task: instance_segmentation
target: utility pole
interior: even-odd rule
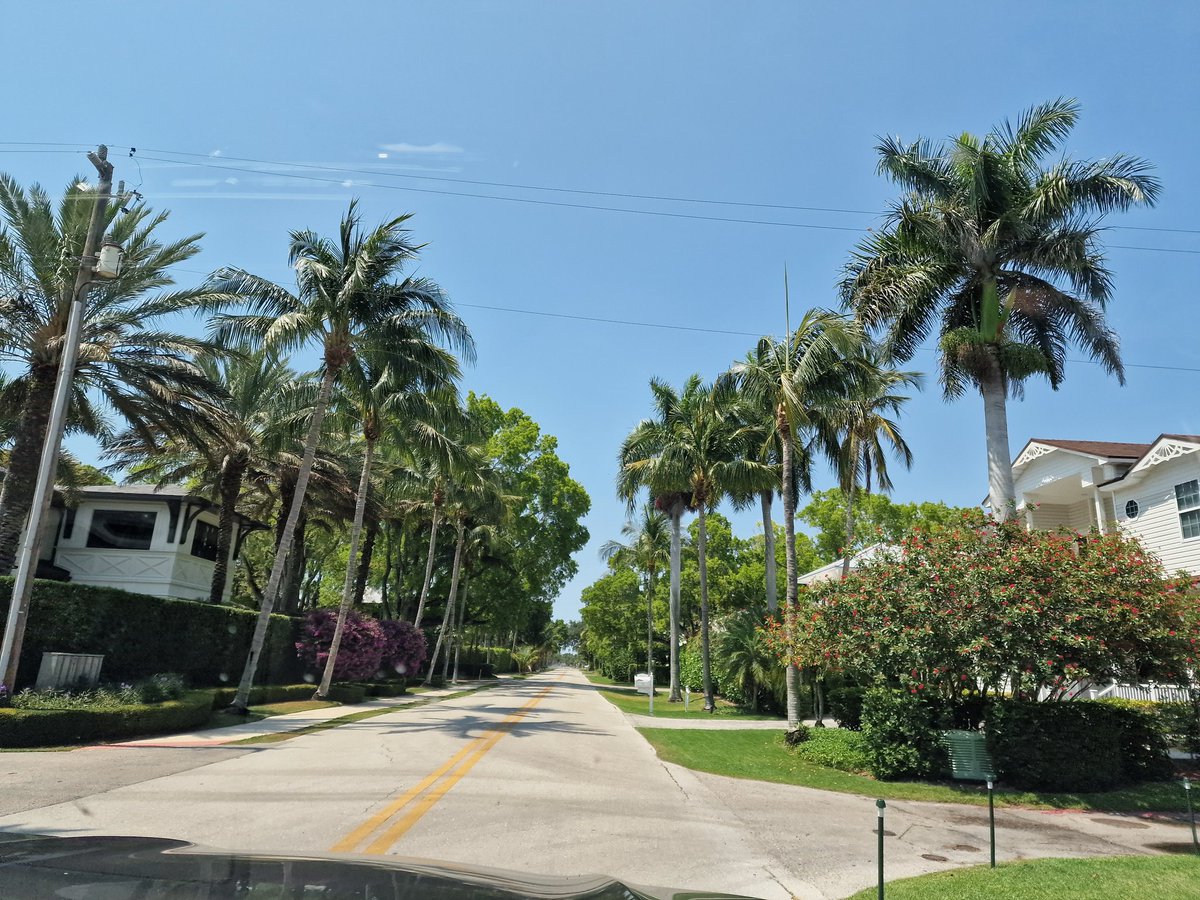
[[[66,337],[60,359],[48,428],[43,446],[35,491],[25,528],[3,638],[0,642],[0,682],[7,686],[11,696],[15,689],[17,672],[36,568],[40,554],[42,524],[49,512],[79,348],[84,306],[89,288],[96,275],[97,253],[105,223],[112,185],[113,166],[107,159],[107,147],[101,144],[95,153],[86,154],[98,172],[96,198],[73,290]]]

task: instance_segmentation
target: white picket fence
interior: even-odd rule
[[[1098,699],[1106,697],[1115,697],[1125,699],[1158,702],[1187,702],[1190,698],[1189,689],[1184,686],[1152,683],[1135,685],[1113,683],[1103,687],[1094,685],[1084,689],[1080,696],[1087,699]]]

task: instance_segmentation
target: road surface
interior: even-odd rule
[[[722,891],[766,898],[840,897],[874,883],[875,811],[871,799],[713,776],[662,763],[622,713],[597,694],[576,670],[558,670],[418,709],[403,710],[275,744],[203,748],[170,746],[87,748],[65,753],[0,753],[0,829],[59,834],[120,834],[178,838],[211,847],[249,852],[389,854],[550,875],[609,874],[637,884]],[[998,812],[1003,858],[1140,852],[1187,838],[1178,826],[1111,816]],[[897,802],[888,808],[888,877],[896,877],[986,860],[986,811],[975,807]]]

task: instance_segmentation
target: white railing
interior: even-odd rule
[[[1144,685],[1136,685],[1112,683],[1102,688],[1094,685],[1082,691],[1082,696],[1091,699],[1099,699],[1105,697],[1114,697],[1124,699],[1157,702],[1186,702],[1190,700],[1190,694],[1187,687],[1176,685],[1163,685],[1152,682]]]

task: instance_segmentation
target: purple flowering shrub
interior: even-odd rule
[[[427,647],[424,633],[410,623],[396,620],[384,620],[379,623],[385,635],[385,643],[381,658],[381,667],[387,675],[414,675],[427,655]]]
[[[381,668],[388,639],[380,622],[351,610],[346,617],[333,676],[334,681],[359,681],[374,678]],[[313,671],[320,672],[325,668],[338,614],[335,610],[317,610],[308,614],[296,649],[301,660]]]

